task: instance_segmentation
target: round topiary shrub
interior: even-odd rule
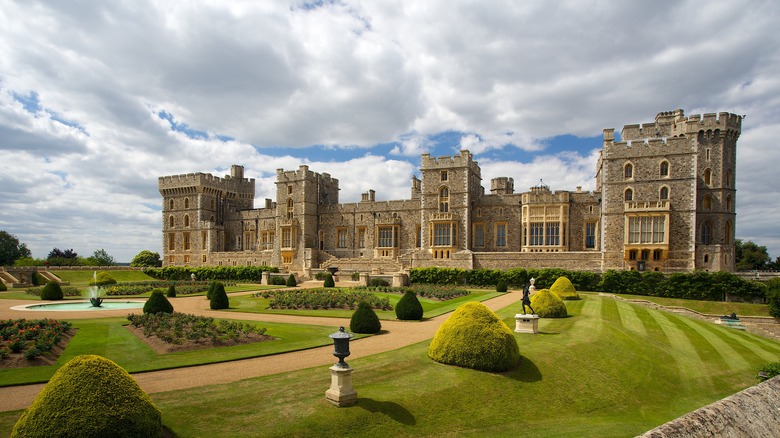
[[[162,289],[154,289],[152,292],[150,297],[144,305],[143,309],[143,313],[146,314],[169,313],[173,313],[173,306],[168,300],[163,293]]]
[[[555,294],[563,300],[576,300],[580,299],[579,295],[576,290],[574,286],[568,278],[563,275],[556,280],[550,288],[550,291]]]
[[[176,292],[175,287],[172,283],[168,288],[166,296],[170,298],[175,298],[176,296]]]
[[[335,283],[333,279],[333,276],[329,273],[328,273],[324,281],[323,287],[330,288],[335,287]]]
[[[507,285],[505,281],[503,280],[498,280],[497,284],[496,285],[496,291],[499,292],[507,292]]]
[[[287,279],[286,282],[286,286],[289,287],[295,287],[297,286],[297,282],[295,277],[294,274],[291,273]]]
[[[224,285],[220,282],[218,282],[215,287],[210,300],[210,309],[214,310],[225,309],[229,309],[229,299],[225,291]]]
[[[126,371],[108,359],[95,355],[81,355],[71,360],[59,369],[16,423],[11,434],[12,437],[141,437],[162,436],[161,414],[149,397]]]
[[[378,333],[381,329],[381,323],[375,312],[368,303],[361,301],[352,316],[350,322],[350,331],[355,333],[370,334]]]
[[[103,286],[112,284],[116,284],[117,282],[108,272],[102,271],[97,273],[95,277],[89,283],[90,286]]]
[[[428,356],[437,362],[485,371],[498,372],[506,371],[516,367],[520,360],[520,353],[514,334],[498,316],[483,304],[479,302],[468,302],[458,307],[455,311],[439,328],[428,349]]]
[[[531,305],[537,315],[542,318],[558,318],[567,316],[567,309],[562,299],[548,289],[543,289],[538,291],[530,297]]]
[[[421,320],[423,316],[424,310],[415,293],[410,291],[407,291],[396,305],[395,312],[398,319],[403,320]]]
[[[63,300],[63,292],[59,284],[55,281],[49,281],[44,287],[41,292],[41,300]]]

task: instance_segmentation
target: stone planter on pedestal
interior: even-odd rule
[[[529,333],[534,334],[538,333],[538,323],[539,317],[538,315],[524,314],[515,314],[516,323],[516,327],[514,331],[517,333]]]

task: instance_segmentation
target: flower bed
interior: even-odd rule
[[[360,291],[329,288],[317,288],[302,290],[274,290],[264,291],[254,295],[257,297],[270,298],[269,307],[273,309],[354,309],[362,301],[368,303],[373,309],[392,310],[392,306],[387,297],[379,297],[367,291]]]
[[[48,319],[34,320],[19,319],[17,320],[6,320],[0,321],[0,359],[4,359],[12,353],[23,353],[26,359],[34,359],[51,350],[61,339],[64,334],[72,328],[68,322]]]
[[[419,297],[421,297],[443,301],[464,296],[469,295],[469,291],[451,286],[441,286],[423,284],[419,285],[414,285],[410,287],[359,287],[354,289],[372,292],[379,292],[403,294],[409,291],[413,292]]]
[[[214,341],[222,341],[233,340],[250,335],[263,335],[267,329],[241,322],[223,320],[217,321],[213,318],[175,312],[170,314],[166,313],[148,314],[131,314],[127,317],[133,327],[142,328],[144,336],[155,336],[165,342],[172,344],[182,344],[186,342]]]

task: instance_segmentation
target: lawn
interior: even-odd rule
[[[130,372],[147,371],[220,362],[261,356],[316,347],[333,343],[327,336],[333,332],[333,327],[310,325],[263,322],[248,322],[267,328],[266,334],[278,338],[273,341],[185,352],[181,352],[159,355],[125,328],[128,323],[127,319],[123,317],[79,320],[71,320],[72,326],[78,330],[57,362],[51,366],[41,366],[12,369],[0,369],[0,386],[4,386],[47,381],[59,367],[77,355],[86,354],[97,354],[110,359]]]
[[[729,315],[734,312],[739,316],[770,316],[769,313],[768,305],[764,304],[712,301],[689,300],[683,299],[648,296],[621,294],[615,294],[621,297],[628,299],[644,300],[668,307],[681,307],[696,311],[701,313],[715,315]]]
[[[350,318],[354,310],[346,309],[321,310],[309,309],[268,309],[270,300],[249,295],[244,296],[230,297],[230,311],[237,312],[273,314],[283,314],[303,316],[316,316]],[[472,290],[468,295],[444,301],[422,298],[418,298],[424,310],[424,318],[430,318],[452,311],[461,304],[470,301],[483,301],[501,295],[501,293],[482,290]],[[394,293],[372,292],[378,297],[387,297],[394,308],[403,295]],[[384,320],[390,320],[397,319],[394,310],[385,311],[374,310],[378,317]]]
[[[518,368],[507,373],[495,374],[442,365],[426,359],[427,341],[394,351],[349,361],[355,370],[352,379],[360,400],[356,406],[336,409],[323,399],[331,378],[325,366],[225,384],[150,395],[163,413],[163,422],[180,437],[301,436],[581,436],[618,437],[633,436],[757,383],[756,370],[767,362],[780,360],[780,343],[710,323],[594,295],[585,295],[581,301],[567,301],[570,318],[540,320],[540,334],[515,334],[523,357]],[[512,328],[519,303],[497,312]],[[0,413],[0,426],[8,431],[20,412]]]

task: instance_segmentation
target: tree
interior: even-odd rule
[[[735,256],[736,268],[738,271],[767,269],[767,265],[771,263],[771,259],[765,246],[761,246],[751,241],[743,242],[740,240],[735,240]]]
[[[12,266],[16,260],[22,258],[31,258],[31,252],[24,243],[20,243],[16,236],[12,235],[5,231],[0,231],[0,266]]]
[[[95,266],[111,266],[116,264],[116,260],[103,249],[99,249],[94,252],[93,255],[88,258],[88,261],[91,262],[90,264],[94,263]]]
[[[162,266],[162,261],[161,261],[159,253],[147,250],[143,250],[136,255],[132,260],[130,266],[135,267],[158,267]]]
[[[81,261],[79,258],[77,253],[72,249],[61,250],[57,248],[53,248],[53,250],[49,253],[47,257],[47,261],[49,265],[56,266],[67,266],[80,265]]]

